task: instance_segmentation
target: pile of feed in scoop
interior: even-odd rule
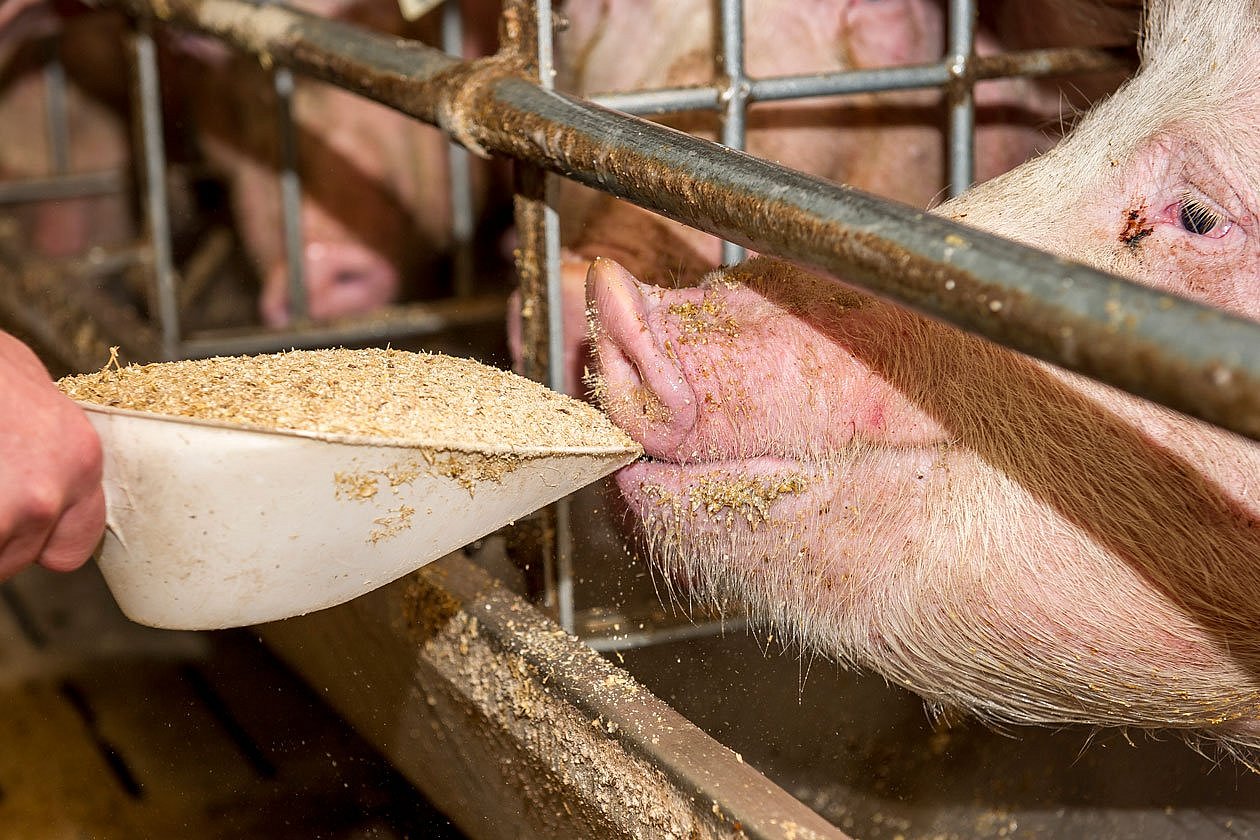
[[[168,415],[224,421],[256,428],[310,431],[342,435],[382,437],[403,444],[459,449],[486,447],[537,448],[595,447],[634,450],[638,446],[594,407],[551,391],[528,379],[468,359],[388,349],[333,349],[109,367],[95,373],[65,377],[57,384],[70,398],[102,405]]]

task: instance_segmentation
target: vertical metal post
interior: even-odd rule
[[[147,232],[153,256],[153,283],[150,303],[159,318],[161,329],[161,351],[166,358],[177,357],[180,340],[180,330],[170,230],[170,217],[165,178],[166,169],[158,72],[155,47],[149,22],[141,20],[134,35],[135,86],[139,107],[137,137],[143,168],[144,208]]]
[[[746,110],[750,92],[750,84],[745,72],[744,0],[719,0],[719,41],[717,53],[718,73],[726,79],[726,88],[721,92],[722,122],[721,143],[732,148],[744,150],[746,141]],[[731,242],[723,242],[721,254],[722,263],[728,265],[741,261],[746,256],[746,249]]]
[[[557,192],[555,179],[538,168],[520,165],[517,169],[517,189],[515,219],[518,238],[517,267],[523,317],[522,330],[525,374],[559,391],[564,391],[564,334],[562,292],[560,277],[560,243],[559,222],[555,207]],[[552,612],[566,632],[574,631],[572,547],[568,501],[563,499],[537,515],[540,532],[539,550],[542,556],[541,593],[544,607]],[[507,0],[504,13],[515,20],[505,30],[516,35],[515,43],[504,46],[519,51],[528,69],[536,69],[540,83],[546,90],[554,87],[552,0]]]
[[[69,140],[68,117],[66,99],[66,82],[65,69],[59,55],[59,45],[57,39],[50,39],[46,42],[47,54],[44,70],[46,96],[45,101],[45,117],[53,175],[63,175],[69,171]]]
[[[296,128],[293,117],[293,97],[295,86],[292,72],[287,67],[277,67],[272,75],[277,101],[277,120],[279,135],[279,182],[287,271],[289,316],[296,321],[305,320],[310,313],[305,277],[304,246],[301,218],[301,181],[297,161]]]
[[[543,253],[546,277],[548,341],[548,368],[547,383],[551,389],[560,392],[565,390],[564,350],[565,346],[560,260],[560,229],[557,208],[558,186],[555,176],[547,175],[544,179],[543,228]],[[555,81],[554,52],[554,29],[551,0],[536,0],[536,15],[538,35],[538,69],[540,84],[544,90],[553,90]]]
[[[552,390],[563,393],[566,387],[564,310],[560,258],[561,239],[557,207],[558,183],[554,175],[545,175],[543,179],[544,197],[542,210],[543,228],[543,254],[546,278],[548,341],[547,383]],[[572,537],[570,516],[571,504],[568,498],[555,502],[555,547],[556,607],[560,626],[569,634],[575,631],[574,587]],[[554,24],[551,0],[535,0],[538,50],[538,69],[540,84],[545,90],[554,90],[556,72],[554,64]]]
[[[449,192],[451,200],[454,293],[458,297],[470,297],[474,292],[474,271],[475,267],[473,241],[475,221],[473,203],[469,152],[458,144],[450,143],[448,149]],[[442,46],[446,53],[463,57],[463,24],[460,0],[446,0],[443,8],[442,27]]]
[[[971,66],[974,55],[974,35],[977,17],[976,0],[950,0],[947,61],[952,82],[947,89],[949,108],[948,130],[949,190],[951,197],[957,196],[968,188],[974,180],[974,134],[975,128],[974,83]]]

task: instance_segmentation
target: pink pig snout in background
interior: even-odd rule
[[[297,168],[301,179],[300,218],[308,315],[318,321],[369,313],[408,294],[427,298],[445,291],[426,271],[452,248],[449,142],[438,129],[415,121],[387,107],[299,75],[292,98]],[[235,220],[262,285],[258,309],[265,324],[277,328],[290,324],[289,285],[278,180],[280,161],[278,100],[270,77],[255,61],[223,50],[219,44],[184,38],[182,48],[204,68],[191,83],[200,146],[210,162],[228,180]],[[372,30],[438,43],[438,13],[415,22],[405,21],[393,0],[301,0],[293,5],[311,13],[341,19]],[[466,55],[486,55],[495,49],[498,8],[495,0],[463,0]],[[488,207],[498,172],[484,160],[471,161],[471,199],[476,209]]]
[[[304,282],[308,303],[308,315],[313,320],[324,321],[348,315],[368,313],[376,310],[396,299],[399,292],[400,280],[397,268],[376,251],[353,242],[334,242],[312,241],[304,246]],[[291,323],[288,262],[272,266],[264,280],[259,305],[263,323],[274,328],[285,328]]]

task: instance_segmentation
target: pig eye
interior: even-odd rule
[[[1182,228],[1190,233],[1201,236],[1221,237],[1228,233],[1232,225],[1219,213],[1194,196],[1186,193],[1176,207],[1177,219]]]

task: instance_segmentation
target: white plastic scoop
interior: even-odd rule
[[[391,443],[388,439],[287,431],[262,431],[218,421],[175,417],[82,403],[104,444],[108,528],[98,561],[108,586],[128,618],[143,624],[173,629],[213,629],[267,622],[339,604],[385,584],[558,499],[632,461],[640,452],[632,446],[551,448],[493,447],[446,449]]]

